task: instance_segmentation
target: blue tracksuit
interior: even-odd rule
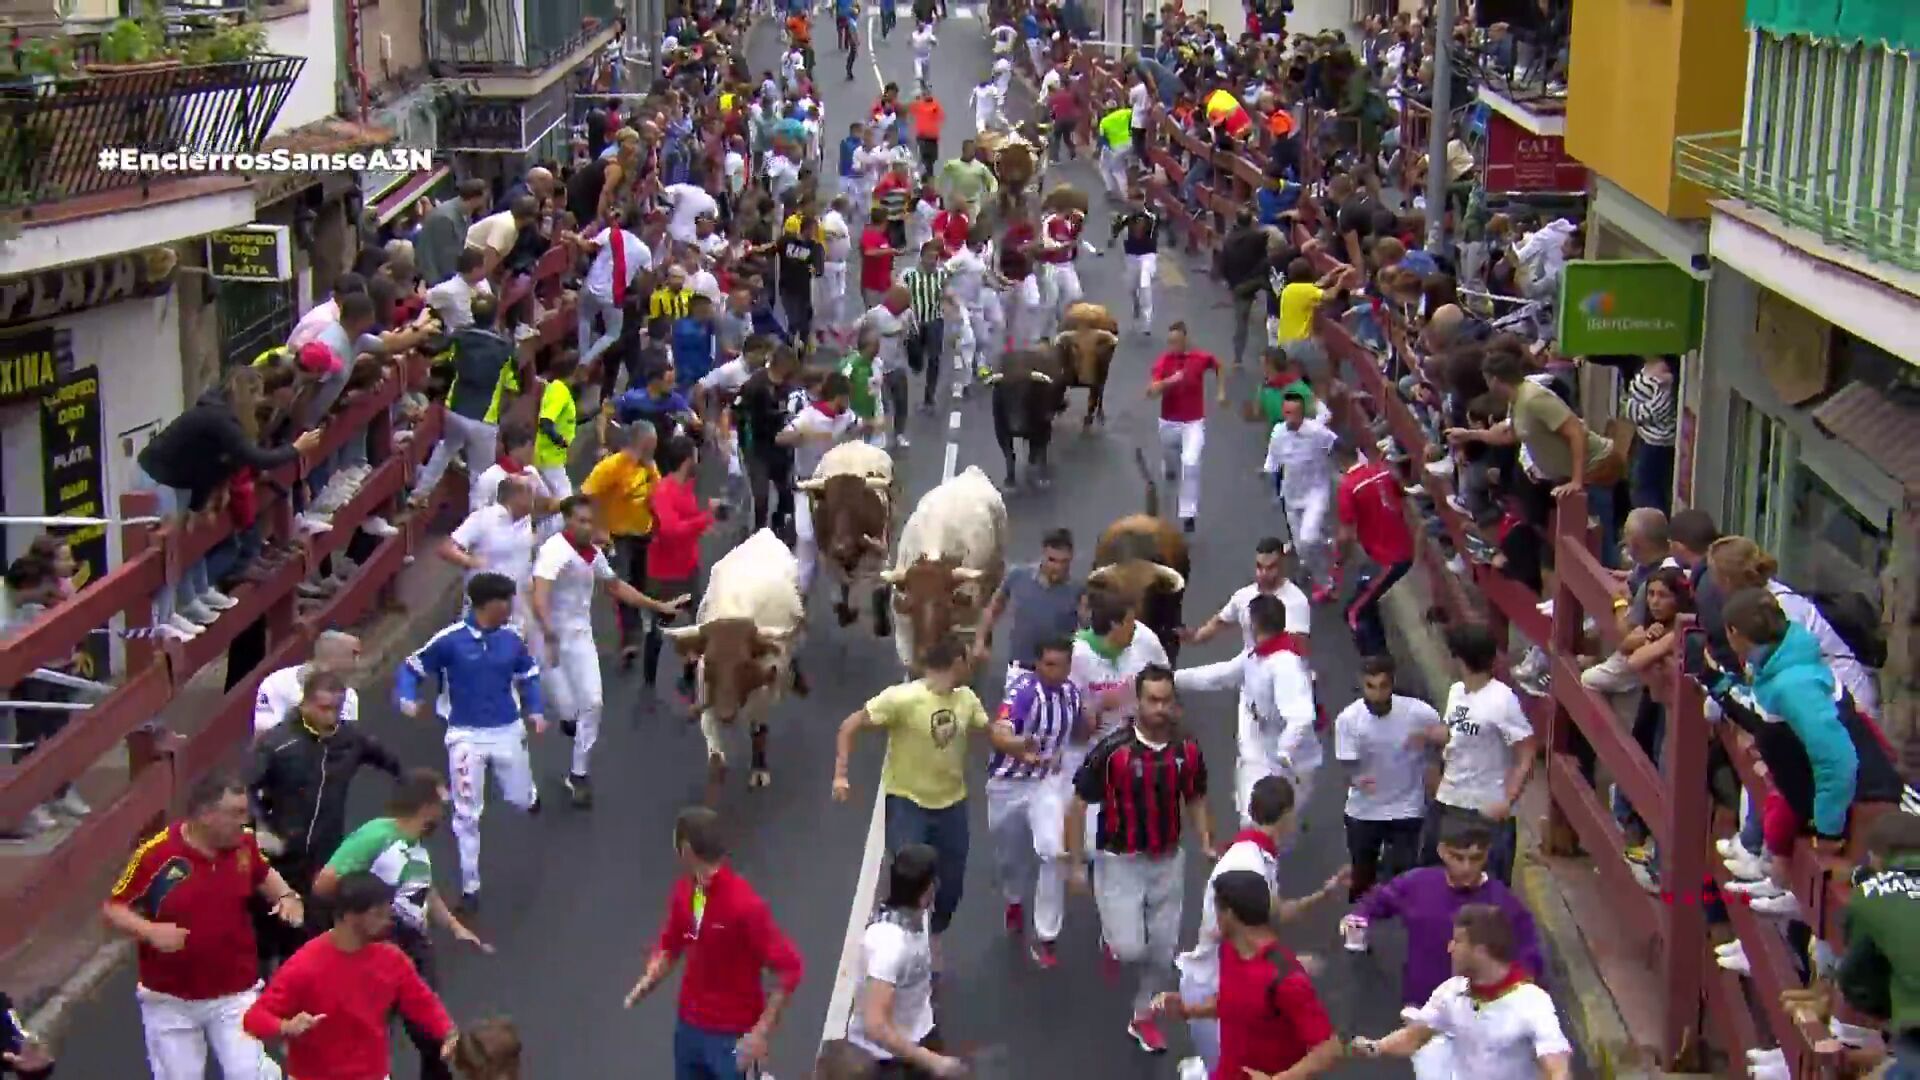
[[[420,702],[429,692],[425,684],[436,679],[446,688],[451,706],[448,725],[475,729],[497,729],[521,722],[522,713],[535,716],[543,712],[539,667],[518,630],[509,624],[487,631],[475,625],[470,616],[441,630],[399,667],[396,694],[402,703]]]
[[[1754,699],[1768,718],[1783,721],[1805,749],[1813,779],[1812,824],[1817,833],[1827,836],[1844,836],[1849,808],[1855,797],[1860,759],[1851,735],[1840,718],[1835,693],[1835,682],[1817,639],[1805,627],[1789,622],[1786,636],[1776,645],[1759,651],[1749,661]]]

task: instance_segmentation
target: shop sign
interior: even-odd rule
[[[1563,137],[1539,135],[1529,132],[1511,119],[1497,112],[1491,112],[1488,121],[1483,185],[1489,192],[1582,192],[1588,187],[1588,170],[1579,162],[1567,155]]]
[[[438,129],[448,152],[489,153],[526,153],[533,149],[545,135],[567,119],[572,86],[565,80],[559,80],[532,98],[450,97],[443,102]]]
[[[104,516],[102,413],[97,367],[76,369],[40,399],[45,511],[46,516],[99,518]],[[91,524],[65,534],[77,564],[74,584],[77,589],[105,575],[109,556],[105,527]],[[93,633],[82,647],[80,667],[74,674],[101,680],[108,672],[109,654],[107,635]]]
[[[12,326],[70,314],[121,301],[160,295],[168,289],[177,258],[171,248],[153,248],[74,266],[41,271],[0,282],[0,326]]]
[[[1704,284],[1682,269],[1667,261],[1575,261],[1565,264],[1558,303],[1558,352],[1567,356],[1682,354],[1699,346],[1704,313]]]
[[[73,365],[69,330],[45,326],[28,332],[0,337],[0,406],[40,399],[61,383]]]
[[[253,223],[206,236],[207,258],[210,275],[217,280],[253,282],[284,282],[292,279],[292,246],[289,226]]]

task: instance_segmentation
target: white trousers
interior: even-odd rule
[[[1243,701],[1238,708],[1236,740],[1235,785],[1235,805],[1243,828],[1255,827],[1249,813],[1252,788],[1256,783],[1269,776],[1284,776],[1293,786],[1298,819],[1304,821],[1312,793],[1315,770],[1284,767],[1274,750],[1275,736],[1257,723]],[[1285,843],[1290,848],[1292,841],[1291,836]]]
[[[553,498],[557,500],[564,499],[573,494],[573,486],[564,466],[551,466],[538,469],[539,474]]]
[[[243,1030],[242,1019],[259,995],[259,984],[240,993],[202,1000],[187,1000],[136,985],[136,996],[141,1013],[148,1060],[155,1080],[204,1080],[209,1049],[218,1061],[222,1075],[240,1080],[279,1080],[282,1071],[265,1053],[264,1045]]]
[[[987,363],[989,332],[984,307],[978,304],[962,305],[957,322],[957,341],[955,345],[956,367],[970,374]]]
[[[1182,518],[1196,518],[1200,491],[1202,453],[1205,445],[1204,421],[1170,421],[1162,419],[1157,423],[1162,450],[1163,474],[1170,478],[1178,475],[1178,516]]]
[[[1330,581],[1328,522],[1330,497],[1324,490],[1304,496],[1291,496],[1282,500],[1294,546],[1312,584],[1323,585]]]
[[[571,720],[575,725],[571,769],[573,776],[589,776],[590,753],[597,742],[603,709],[603,696],[599,656],[591,625],[559,628],[543,670],[544,688],[550,696],[553,711],[560,719]]]
[[[1150,329],[1153,319],[1153,284],[1157,269],[1157,252],[1147,254],[1126,256],[1128,279],[1132,283],[1134,312],[1137,327],[1144,331]]]
[[[444,424],[441,438],[417,477],[415,494],[431,492],[437,486],[456,453],[464,453],[470,478],[476,478],[496,460],[497,425],[470,419],[450,410],[443,410]]]
[[[480,820],[484,810],[487,776],[492,771],[503,798],[520,810],[530,810],[538,799],[523,725],[516,723],[493,728],[449,727],[444,740],[449,754],[449,772],[452,779],[453,816],[451,826],[458,852],[463,893],[477,893],[481,886],[480,863]]]
[[[914,66],[914,76],[917,85],[926,85],[928,80],[928,71],[930,64],[930,56],[926,57],[916,55],[913,60]]]
[[[848,262],[844,261],[824,261],[819,281],[820,299],[819,310],[823,317],[819,321],[823,326],[838,329],[845,322],[845,300],[848,282]]]
[[[1206,1064],[1207,1075],[1211,1076],[1218,1062],[1220,1050],[1219,1022],[1216,1018],[1188,1019],[1187,1025],[1190,1042],[1196,1055]],[[1201,979],[1183,972],[1179,981],[1179,991],[1183,1004],[1198,1005],[1213,999],[1218,993],[1217,979]]]
[[[1455,1080],[1455,1055],[1452,1050],[1450,1036],[1437,1035],[1413,1055],[1410,1062],[1415,1080]]]
[[[1138,979],[1132,1007],[1134,1016],[1144,1015],[1164,984],[1175,959],[1183,910],[1184,854],[1178,850],[1165,856],[1121,855],[1102,851],[1097,855],[1093,882],[1104,942],[1120,962],[1135,967]]]
[[[811,501],[805,492],[797,493],[794,503],[795,554],[799,568],[799,587],[804,607],[809,596],[817,567],[818,553],[814,530]]]
[[[1127,158],[1133,151],[1131,147],[1126,149],[1115,149],[1110,146],[1102,145],[1099,156],[1099,170],[1103,184],[1108,194],[1115,197],[1124,196],[1127,186]]]
[[[1063,831],[1067,786],[1057,774],[1037,779],[989,779],[986,785],[988,826],[993,845],[996,875],[1004,900],[1010,904],[1023,901],[1028,880],[1034,881],[1033,928],[1039,940],[1051,942],[1059,937],[1063,924],[1066,870]]]
[[[1042,267],[1041,282],[1042,303],[1053,326],[1063,317],[1067,308],[1081,300],[1084,294],[1076,267],[1073,262],[1049,263],[1038,264]]]

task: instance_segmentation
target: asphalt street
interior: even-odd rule
[[[608,721],[596,754],[597,805],[589,813],[571,810],[559,786],[568,746],[555,732],[536,740],[535,761],[549,802],[542,817],[528,819],[495,801],[484,823],[485,906],[475,925],[499,951],[489,957],[441,943],[443,993],[457,1020],[510,1014],[528,1043],[528,1076],[549,1080],[669,1076],[674,1003],[668,990],[629,1013],[620,1004],[652,945],[674,868],[668,833],[675,810],[702,797],[703,742],[678,709],[649,697],[636,674],[617,673],[610,648],[606,660]],[[863,742],[853,773],[857,796],[846,806],[829,801],[833,732],[841,719],[899,674],[893,648],[862,625],[840,630],[818,601],[805,654],[814,694],[788,702],[774,720],[772,788],[748,793],[739,774],[722,802],[734,837],[734,863],[763,893],[809,963],[805,981],[775,1042],[775,1074],[806,1076],[821,1035],[862,863],[881,749],[878,738]],[[1175,1026],[1173,1054],[1154,1059],[1140,1054],[1125,1034],[1128,990],[1100,976],[1092,900],[1071,898],[1059,968],[1039,972],[1004,932],[986,841],[984,798],[976,798],[967,894],[948,942],[943,1029],[958,1043],[993,1049],[985,1076],[1171,1077],[1186,1040]],[[1139,510],[1144,493],[1132,460],[1135,447],[1155,451],[1154,407],[1143,395],[1146,372],[1161,343],[1129,332],[1114,360],[1107,425],[1082,436],[1075,411],[1054,440],[1054,487],[1007,494],[1016,560],[1035,557],[1043,531],[1065,525],[1081,540],[1081,574],[1099,531],[1113,518]],[[1254,541],[1283,527],[1259,473],[1263,434],[1236,414],[1257,378],[1246,371],[1233,377],[1233,411],[1211,420],[1186,619],[1195,626],[1249,579]],[[1341,1032],[1382,1034],[1396,1023],[1398,957],[1391,931],[1380,933],[1377,952],[1357,959],[1339,950],[1334,927],[1343,907],[1331,902],[1287,933],[1291,945],[1327,961],[1318,986]],[[62,1074],[97,1079],[142,1076],[143,1051],[130,969],[79,1011],[62,1051]],[[939,481],[951,440],[958,469],[979,463],[997,482],[1001,471],[983,395],[976,394],[931,418],[914,415],[914,446],[902,456],[907,485],[914,498]],[[1186,320],[1197,348],[1228,351],[1230,307],[1197,260],[1165,253],[1159,283],[1159,325]],[[933,82],[949,113],[945,143],[956,149],[966,117],[966,92],[990,62],[982,23],[957,15],[941,26]],[[1309,893],[1344,861],[1338,784],[1324,781],[1306,815],[1310,828],[1282,866],[1285,892]],[[1215,768],[1214,813],[1230,836],[1233,700],[1223,693],[1193,699],[1186,712]],[[876,67],[863,54],[847,82],[828,25],[818,32],[828,131],[837,136],[877,95]],[[365,695],[364,722],[410,763],[445,767],[438,725],[402,718],[379,690]],[[1354,696],[1354,655],[1335,610],[1316,612],[1314,656],[1326,705],[1337,710]],[[1126,316],[1118,253],[1081,260],[1086,292]],[[909,20],[877,50],[880,75],[910,86]],[[354,820],[377,814],[389,784],[375,773],[356,781]],[[1189,858],[1188,927],[1196,923],[1205,868],[1196,851]],[[776,45],[762,32],[753,53],[755,70],[776,67]],[[435,840],[443,886],[453,887],[452,840]],[[1224,658],[1228,636],[1187,653],[1189,664]],[[1111,212],[1097,195],[1088,236],[1102,243]],[[1092,168],[1083,162],[1054,173],[1097,191]],[[416,1076],[411,1050],[397,1040],[395,1080]],[[1404,1069],[1376,1064],[1342,1069],[1342,1075],[1405,1075]],[[997,697],[999,665],[979,680]],[[603,641],[613,641],[611,613],[602,610]]]

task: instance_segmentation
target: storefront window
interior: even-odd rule
[[[1872,520],[1799,460],[1798,440],[1780,424],[1736,395],[1733,404],[1731,474],[1733,482],[1725,531],[1751,538],[1780,561],[1782,579],[1799,591],[1811,593],[1857,592],[1879,602],[1878,578],[1887,563],[1891,546],[1886,522]]]

